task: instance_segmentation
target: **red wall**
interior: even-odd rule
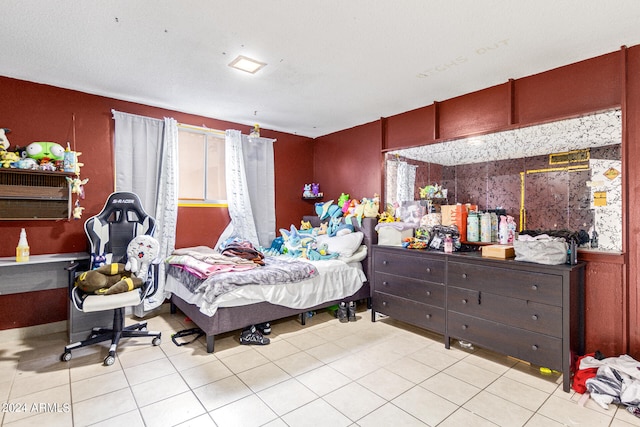
[[[85,251],[87,247],[83,226],[84,220],[100,211],[107,197],[114,190],[113,131],[112,109],[155,118],[172,117],[182,123],[218,129],[239,129],[248,133],[248,126],[143,105],[0,76],[0,91],[2,98],[0,105],[0,127],[12,129],[8,136],[11,146],[25,146],[34,141],[53,141],[65,145],[68,140],[75,150],[82,153],[78,160],[84,164],[81,170],[81,178],[90,178],[85,187],[86,199],[80,204],[85,207],[82,220],[36,221],[0,221],[2,240],[0,256],[14,256],[21,228],[26,228],[31,255],[51,253]],[[278,227],[286,228],[293,223],[298,224],[302,215],[313,212],[311,206],[301,198],[303,184],[313,180],[313,141],[308,138],[262,129],[261,136],[278,139],[274,146],[276,177],[276,218]],[[179,207],[176,246],[180,247],[205,244],[213,246],[229,220],[226,208]],[[1,316],[0,330],[67,319],[66,308],[60,301],[66,301],[66,289],[55,290],[58,303],[47,304],[37,317],[22,315]],[[34,295],[18,294],[11,296],[0,296],[0,313],[13,313],[12,308],[22,299],[33,301]],[[74,140],[74,114],[75,118],[75,145]]]
[[[372,123],[356,127],[315,139],[313,155],[314,163],[314,181],[321,183],[321,189],[324,193],[326,200],[336,199],[343,193],[348,193],[353,199],[372,198],[376,193],[381,194],[380,190],[382,186],[381,123],[377,121]]]
[[[625,195],[623,223],[625,254],[617,256],[597,255],[583,258],[588,262],[586,278],[586,305],[587,351],[599,350],[611,355],[626,353],[640,358],[640,294],[638,280],[640,264],[640,214],[630,207],[640,205],[640,171],[633,162],[640,157],[640,47],[636,46],[493,87],[328,135],[315,140],[264,130],[262,135],[279,139],[275,146],[277,227],[286,227],[313,209],[312,204],[301,199],[302,184],[319,181],[326,200],[338,197],[342,191],[358,198],[382,194],[383,184],[382,152],[389,149],[441,142],[452,138],[496,131],[515,126],[534,124],[623,105],[623,178]],[[111,109],[154,117],[172,116],[181,122],[221,129],[244,126],[38,84],[0,77],[0,92],[4,96],[0,108],[1,126],[13,129],[9,137],[12,144],[25,145],[34,140],[51,140],[64,143],[73,137],[72,114],[76,116],[76,150],[82,152],[82,176],[91,179],[86,186],[85,217],[98,212],[113,186]],[[4,244],[0,246],[0,256],[12,256],[21,226],[27,228],[32,254],[85,250],[85,240],[81,221],[0,221]],[[182,246],[214,242],[227,221],[226,209],[183,208],[179,210],[177,245]],[[60,312],[50,308],[50,317],[11,324],[8,328],[60,319]]]
[[[516,80],[389,117],[352,129],[341,131],[316,140],[315,177],[321,176],[336,188],[343,187],[359,191],[364,186],[360,183],[361,170],[372,173],[378,169],[380,176],[367,175],[366,191],[383,193],[383,171],[380,157],[368,152],[356,154],[358,159],[358,170],[353,170],[353,158],[338,155],[339,149],[349,146],[361,148],[380,146],[383,151],[441,142],[455,138],[504,130],[520,126],[531,125],[621,106],[628,120],[622,125],[626,131],[623,141],[624,172],[626,179],[623,186],[628,192],[624,209],[623,228],[628,236],[624,243],[625,255],[592,255],[582,257],[587,263],[585,291],[585,314],[587,351],[599,350],[608,355],[627,353],[640,357],[640,295],[638,279],[640,264],[640,214],[629,208],[640,204],[640,173],[633,162],[640,156],[640,48],[633,47]],[[328,178],[329,171],[339,171],[342,182]]]

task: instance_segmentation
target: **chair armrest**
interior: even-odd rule
[[[157,292],[158,288],[159,265],[161,261],[158,257],[150,263],[147,279],[147,282],[143,291],[141,300],[152,296]]]
[[[75,286],[75,284],[74,286],[77,270],[80,264],[79,263],[74,261],[69,266],[65,267],[65,269],[68,273],[68,288],[70,297],[72,297],[73,290]]]

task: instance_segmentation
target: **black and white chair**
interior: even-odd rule
[[[142,287],[125,292],[109,295],[98,295],[86,293],[74,285],[77,275],[77,265],[69,267],[70,297],[76,309],[86,313],[100,311],[113,310],[113,324],[111,328],[96,327],[92,329],[87,339],[65,346],[64,352],[61,356],[61,361],[69,361],[72,357],[71,350],[110,340],[111,344],[108,355],[104,358],[104,364],[108,366],[115,362],[116,349],[121,338],[132,337],[150,337],[154,346],[161,344],[161,332],[146,331],[147,322],[145,321],[124,327],[124,316],[126,307],[136,306],[157,291],[157,280],[158,269],[156,260],[147,271],[138,272],[137,277],[146,277]],[[118,263],[126,264],[128,244],[135,238],[142,235],[152,236],[155,228],[155,219],[145,212],[137,195],[129,192],[115,192],[110,195],[100,213],[86,221],[84,226],[90,245],[91,252],[90,261],[90,268],[95,269],[105,264]]]

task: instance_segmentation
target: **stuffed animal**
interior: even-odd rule
[[[316,248],[312,247],[308,247],[306,253],[306,257],[310,260],[314,261],[331,259],[339,257],[339,253],[333,253],[329,254],[327,251],[328,247],[326,243]]]
[[[333,217],[330,221],[328,228],[327,233],[330,237],[339,236],[350,233],[354,231],[353,225],[348,223],[344,223],[340,217]]]
[[[16,153],[7,151],[2,151],[0,162],[2,163],[2,167],[4,168],[8,168],[15,167],[15,165],[20,159],[20,158]]]
[[[125,268],[136,276],[144,281],[147,279],[149,267],[159,253],[159,242],[151,236],[147,235],[141,235],[134,238],[129,244],[127,248],[127,262]]]
[[[339,217],[343,215],[342,211],[338,205],[334,204],[334,200],[330,200],[330,201],[322,203],[315,203],[315,209],[317,214],[321,221],[334,217]]]
[[[379,202],[380,204],[380,199],[378,194],[374,194],[374,197],[370,199],[362,198],[362,204],[366,206],[364,206],[364,217],[371,218],[377,218],[379,214],[379,208],[380,210]]]
[[[64,148],[60,145],[54,142],[33,142],[26,147],[27,156],[41,162],[44,158],[50,161],[54,161],[58,160],[62,161],[64,157]]]
[[[314,240],[314,238],[310,236],[306,235],[302,235],[296,230],[295,226],[291,225],[290,230],[280,229],[280,231],[284,241],[284,245],[283,252],[290,256],[295,257],[302,257],[306,248],[310,241]]]
[[[311,186],[311,190],[314,197],[322,197],[323,195],[324,194],[320,192],[320,184],[318,183],[312,183]]]
[[[304,184],[303,191],[303,197],[308,198],[313,198],[314,196],[312,192],[312,185],[310,184]]]
[[[10,129],[4,128],[0,128],[0,147],[4,148],[4,150],[8,150],[10,146],[10,144],[6,136],[6,134],[11,132]]]
[[[71,185],[71,190],[72,194],[76,194],[80,197],[78,198],[84,199],[85,195],[84,191],[84,187],[83,187],[89,180],[88,178],[82,179],[76,176],[75,178],[66,177],[67,182]]]
[[[110,295],[129,291],[138,288],[143,284],[143,280],[132,275],[132,272],[125,270],[125,264],[117,263],[107,264],[97,269],[81,273],[76,280],[75,285],[83,291],[87,293],[93,293],[99,295]]]
[[[348,204],[350,197],[350,195],[342,192],[338,199],[338,205],[343,211],[343,213],[346,213],[345,207],[344,206],[346,202]]]

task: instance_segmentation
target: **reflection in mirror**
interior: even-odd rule
[[[622,251],[621,112],[616,109],[569,119],[481,136],[387,152],[385,166],[385,202],[398,205],[406,201],[422,200],[432,205],[436,212],[441,204],[471,203],[481,211],[500,208],[514,218],[520,230],[551,229],[586,230],[591,236],[593,231],[598,231],[598,250]],[[435,184],[441,185],[444,198],[431,201],[420,195],[420,189]]]

